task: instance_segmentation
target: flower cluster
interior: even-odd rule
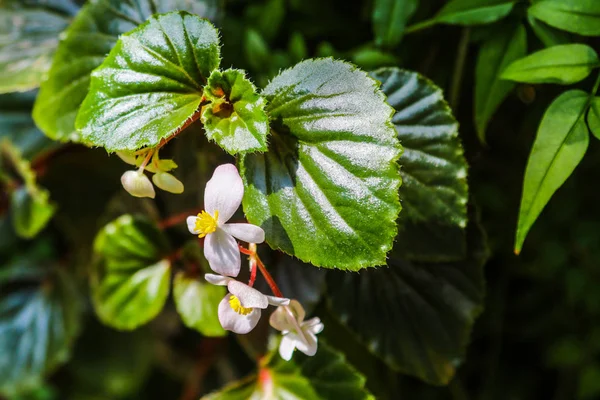
[[[151,181],[159,188],[168,192],[179,194],[184,191],[184,184],[168,172],[178,167],[174,160],[166,159],[160,159],[158,150],[154,151],[150,150],[149,151],[140,153],[117,152],[117,154],[122,160],[131,165],[138,167],[138,169],[125,172],[121,178],[121,182],[126,191],[136,197],[147,197],[154,198],[155,194],[154,187],[147,176],[144,173],[145,170],[154,174]]]
[[[264,242],[265,234],[262,228],[248,223],[227,223],[241,204],[244,191],[243,183],[236,167],[231,164],[224,164],[216,168],[212,177],[207,183],[204,195],[204,211],[194,216],[188,216],[186,223],[189,231],[200,238],[204,238],[204,253],[210,267],[217,274],[206,274],[205,278],[209,283],[227,287],[228,293],[219,304],[218,311],[219,320],[224,329],[240,334],[247,334],[257,325],[261,315],[261,311],[271,305],[278,306],[277,310],[271,315],[270,322],[273,327],[283,333],[280,349],[281,357],[289,361],[295,348],[309,355],[315,355],[317,347],[317,334],[324,328],[318,317],[304,322],[305,312],[299,302],[279,296],[268,296],[252,287],[254,280],[246,284],[235,279],[240,272],[241,266],[240,248],[236,239],[249,243],[251,250],[255,248],[254,244]],[[253,250],[250,264],[255,269],[258,257]]]

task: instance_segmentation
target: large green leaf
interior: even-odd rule
[[[388,97],[388,101],[396,111],[392,120],[404,149],[400,160],[403,185],[400,189],[400,198],[403,204],[403,211],[400,215],[399,224],[399,232],[394,249],[410,259],[433,260],[463,258],[465,254],[465,244],[463,232],[467,222],[467,213],[466,206],[468,198],[467,175],[467,165],[458,135],[458,124],[444,98],[441,90],[431,82],[416,73],[393,68],[386,68],[371,73],[372,77],[382,82],[382,90]]]
[[[104,227],[97,236],[94,243],[94,251],[97,258],[91,278],[94,305],[99,318],[108,325],[123,330],[131,330],[153,319],[162,309],[169,293],[170,275],[170,262],[165,258],[168,254],[168,246],[162,232],[146,219],[124,215]]]
[[[180,272],[175,275],[173,286],[173,294],[177,309],[185,325],[200,332],[206,336],[218,337],[226,335],[226,331],[222,328],[218,318],[217,312],[219,304],[227,292],[224,287],[212,285],[205,282],[201,282],[196,278],[188,276],[184,272]]]
[[[540,125],[528,162],[525,174],[515,244],[515,252],[519,253],[528,232],[535,221],[556,190],[561,186],[572,173],[583,157],[587,149],[589,141],[589,134],[584,117],[590,101],[590,95],[580,90],[570,90],[556,98],[545,113]]]
[[[600,3],[596,0],[540,0],[531,6],[528,10],[528,14],[552,26],[570,32],[586,36],[596,36],[600,35]]]
[[[362,271],[358,274],[332,272],[328,273],[328,305],[332,313],[357,337],[359,341],[391,367],[401,372],[412,375],[436,385],[446,384],[451,380],[464,353],[474,321],[482,308],[484,292],[483,264],[488,256],[483,233],[473,221],[467,229],[468,241],[468,256],[464,260],[445,263],[419,263],[408,261],[394,250],[389,259],[389,268]]]
[[[318,266],[355,270],[365,267],[384,264],[397,232],[395,221],[400,210],[397,190],[400,184],[397,160],[401,151],[394,129],[390,121],[393,110],[385,102],[385,96],[378,90],[376,82],[349,64],[331,59],[306,60],[273,79],[263,92],[268,101],[267,111],[272,121],[269,151],[263,154],[253,154],[241,157],[241,169],[246,188],[243,204],[248,221],[264,228],[267,242],[273,247]]]
[[[261,366],[258,377],[252,376],[231,385],[219,392],[203,397],[202,400],[259,400],[263,399],[312,400],[370,400],[375,398],[364,388],[365,382],[364,377],[356,372],[343,355],[320,341],[317,354],[312,357],[307,357],[296,352],[292,361],[287,362],[275,355],[270,355],[267,363]]]
[[[209,21],[185,12],[173,12],[151,17],[148,21],[121,37],[102,64],[93,72],[89,92],[78,113],[76,127],[81,132],[83,140],[93,145],[105,147],[108,151],[129,150],[154,146],[183,126],[198,110],[202,97],[203,88],[212,71],[219,66],[220,55],[218,32]]]
[[[418,0],[375,0],[373,8],[372,21],[375,34],[375,41],[378,46],[391,47],[398,45],[404,33],[407,21],[411,18],[418,6]]]
[[[256,92],[256,87],[246,77],[244,71],[230,69],[223,71],[215,70],[210,76],[204,90],[204,97],[211,102],[203,108],[201,119],[208,138],[215,141],[221,147],[230,154],[236,154],[242,152],[267,151],[267,135],[269,128],[269,119],[264,110],[266,104],[265,99]]]
[[[500,105],[513,89],[515,84],[500,79],[500,74],[510,63],[526,55],[527,49],[527,40],[525,27],[520,24],[513,28],[507,29],[503,26],[482,45],[477,59],[475,81],[474,118],[478,136],[481,142],[485,144],[485,132],[492,117]]]
[[[52,58],[58,44],[60,34],[68,25],[69,20],[66,15],[46,9],[31,7],[32,8],[10,7],[10,3],[0,3],[0,93],[29,90],[38,87],[44,74],[50,66]]]
[[[586,78],[594,68],[600,66],[600,61],[595,50],[589,46],[584,44],[566,44],[550,47],[533,53],[521,59],[515,61],[506,67],[502,73],[501,78],[518,82],[535,83],[553,83],[567,85],[578,82]]]
[[[41,86],[34,110],[35,121],[45,134],[52,138],[60,140],[76,140],[80,137],[75,128],[75,121],[78,110],[88,92],[92,70],[99,66],[116,43],[119,36],[135,28],[156,12],[164,12],[181,9],[206,17],[214,16],[214,0],[97,0],[86,4],[78,14],[69,28],[64,34],[59,45],[50,70]]]
[[[16,256],[11,263],[0,265],[0,394],[10,397],[18,393],[27,391],[41,384],[45,375],[59,365],[67,361],[73,340],[78,332],[80,304],[79,299],[69,276],[44,259],[40,259],[37,255],[28,254]]]
[[[591,132],[596,138],[600,139],[600,97],[594,97],[591,104],[590,110],[588,114],[588,126]]]

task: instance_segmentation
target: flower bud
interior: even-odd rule
[[[123,151],[117,151],[116,153],[119,158],[126,163],[132,165],[136,165],[137,161],[137,157],[131,152]]]
[[[142,171],[136,170],[128,171],[123,174],[121,178],[121,182],[125,190],[133,196],[136,197],[146,197],[155,198],[155,193],[154,188],[148,177]]]
[[[182,193],[184,190],[184,186],[182,182],[181,182],[171,174],[164,172],[158,172],[151,178],[155,185],[161,189],[171,193],[178,194]]]

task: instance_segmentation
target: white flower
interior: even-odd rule
[[[250,243],[260,243],[264,241],[265,234],[262,228],[248,223],[236,223],[226,224],[241,204],[244,190],[242,181],[236,167],[231,164],[224,164],[216,168],[212,177],[207,183],[204,195],[204,204],[205,210],[196,216],[188,216],[187,225],[190,232],[197,235],[201,238],[206,237],[204,244],[204,254],[212,270],[222,275],[234,277],[238,275],[241,267],[241,258],[236,238],[242,241]]]
[[[305,315],[305,311],[299,302],[295,300],[291,300],[289,306],[283,305],[277,308],[270,318],[270,325],[274,328],[282,332],[283,336],[279,349],[280,356],[285,360],[289,361],[292,357],[293,353],[296,348],[305,354],[311,356],[315,355],[317,350],[317,339],[316,335],[324,329],[324,325],[317,316],[304,322]]]
[[[240,334],[245,334],[250,332],[257,324],[261,315],[261,310],[267,308],[269,304],[276,306],[289,304],[289,299],[265,295],[259,291],[230,277],[212,274],[206,274],[205,279],[210,283],[222,286],[227,286],[229,292],[220,303],[218,307],[218,317],[221,324],[224,329]]]
[[[138,197],[146,197],[155,198],[155,193],[154,188],[148,177],[140,170],[135,170],[131,171],[127,171],[123,174],[121,178],[121,182],[126,191],[133,196]]]
[[[166,172],[158,171],[152,178],[153,183],[159,188],[168,192],[176,194],[180,194],[184,192],[184,187],[183,183],[176,178],[171,174]]]

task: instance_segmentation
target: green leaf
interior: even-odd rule
[[[249,64],[254,70],[261,71],[269,68],[271,60],[270,50],[268,45],[260,33],[252,29],[248,29],[244,37],[244,44],[245,56]]]
[[[400,210],[397,190],[401,182],[396,161],[402,151],[390,120],[393,110],[385,102],[385,96],[378,90],[376,82],[349,64],[331,59],[316,59],[303,62],[275,77],[263,92],[268,101],[267,111],[272,121],[269,149],[268,153],[244,155],[239,163],[246,188],[243,203],[248,220],[264,229],[269,245],[317,266],[352,270],[384,264],[397,231],[395,222]]]
[[[587,120],[588,122],[588,126],[591,132],[596,138],[600,139],[600,97],[594,97],[591,103],[590,111],[589,111]]]
[[[493,35],[482,45],[477,59],[475,81],[474,117],[478,135],[481,142],[485,144],[485,134],[489,123],[499,106],[514,88],[515,84],[502,80],[499,75],[512,62],[526,55],[527,49],[527,40],[525,27],[520,24],[512,29],[501,29]]]
[[[162,232],[146,219],[124,215],[104,227],[97,236],[94,243],[94,251],[97,258],[91,278],[91,284],[95,309],[100,319],[108,325],[123,330],[132,330],[154,318],[162,309],[169,293],[170,273],[170,262],[165,258],[168,254],[168,246]]]
[[[226,288],[201,282],[196,278],[190,277],[179,271],[175,276],[173,284],[173,294],[177,309],[185,325],[192,329],[194,329],[206,336],[217,337],[225,336],[226,332],[222,327],[219,321],[217,312],[219,303],[226,294]]]
[[[442,8],[434,18],[436,22],[441,23],[463,25],[471,25],[488,24],[501,19],[508,15],[512,9],[516,0],[451,0]]]
[[[60,145],[50,140],[39,131],[35,125],[29,111],[9,111],[11,112],[0,111],[0,140],[7,138],[17,147],[25,158],[31,159],[40,154],[51,149],[56,148]]]
[[[571,43],[573,40],[573,35],[567,32],[559,30],[550,26],[545,23],[535,19],[529,13],[528,18],[528,22],[535,34],[546,47],[550,47],[558,45],[567,44]]]
[[[0,265],[0,342],[0,394],[11,398],[18,393],[25,392],[40,385],[43,381],[43,377],[69,358],[72,343],[78,332],[80,309],[79,299],[69,276],[45,260],[38,259],[30,255],[20,255],[10,264]],[[16,273],[2,275],[10,268]]]
[[[361,375],[346,361],[345,356],[320,341],[317,354],[312,357],[307,357],[301,354],[295,354],[292,361],[287,362],[275,355],[271,355],[266,364],[261,366],[259,376],[252,376],[231,385],[219,392],[203,397],[202,400],[227,400],[268,399],[307,400],[371,400],[375,398],[364,388],[365,378]]]
[[[267,135],[269,127],[269,119],[264,109],[266,103],[264,98],[256,92],[256,87],[245,77],[245,73],[241,70],[229,69],[225,71],[214,70],[210,76],[204,90],[204,97],[211,102],[203,108],[201,119],[203,123],[208,138],[215,141],[219,146],[232,155],[245,152],[262,151],[267,151]]]
[[[569,0],[541,0],[532,5],[528,10],[529,15],[542,21],[553,27],[570,32],[586,36],[600,36],[600,2],[593,0],[579,0],[575,1]]]
[[[594,68],[600,66],[600,61],[595,50],[589,46],[584,44],[568,44],[564,45],[560,45],[541,50],[513,62],[502,72],[501,78],[518,82],[535,83],[553,83],[567,85],[578,82],[586,78]]]
[[[58,44],[58,36],[68,25],[69,20],[66,16],[46,9],[39,8],[12,8],[5,4],[0,4],[0,93],[7,93],[17,91],[26,91],[38,87],[44,74],[50,66],[52,58]]]
[[[49,194],[46,190],[38,188],[34,193],[30,193],[26,187],[22,186],[13,192],[11,198],[11,214],[14,227],[17,234],[23,238],[33,238],[45,227],[55,214],[56,208],[49,200]]]
[[[135,28],[156,12],[165,12],[180,9],[208,17],[213,14],[211,5],[212,1],[188,0],[97,0],[86,4],[78,14],[69,28],[64,34],[59,45],[48,75],[42,83],[33,113],[36,123],[47,136],[59,140],[79,140],[79,135],[75,128],[75,121],[78,110],[88,92],[92,71],[101,64],[121,35]]]
[[[458,135],[458,125],[439,88],[419,74],[394,68],[386,68],[370,73],[372,77],[382,82],[382,90],[388,97],[388,101],[397,112],[392,119],[404,151],[399,161],[402,166],[401,172],[403,184],[399,193],[404,209],[399,218],[399,233],[394,248],[405,257],[419,260],[462,259],[465,254],[465,241],[463,230],[467,223],[467,213],[466,206],[468,198],[467,175],[467,165]]]
[[[467,229],[468,243],[468,256],[465,260],[443,263],[419,263],[406,260],[395,249],[389,257],[389,268],[361,271],[359,275],[332,271],[328,275],[328,305],[332,313],[373,353],[378,356],[390,367],[403,373],[415,376],[431,384],[439,385],[446,384],[451,380],[461,359],[464,355],[474,321],[482,309],[484,293],[483,266],[488,254],[485,244],[485,235],[473,221]]]
[[[218,67],[220,61],[218,32],[210,22],[197,16],[182,12],[173,12],[151,17],[148,21],[121,37],[102,64],[93,72],[89,92],[78,113],[76,126],[85,141],[93,145],[105,147],[108,151],[127,150],[156,146],[159,142],[183,126],[188,119],[197,113],[202,97],[203,87],[212,71]]]
[[[572,173],[583,157],[587,149],[589,141],[589,133],[584,119],[584,115],[589,105],[589,95],[581,90],[570,90],[557,97],[546,111],[540,125],[528,162],[525,174],[515,244],[515,253],[519,253],[528,232],[535,221],[556,190],[561,186]]]
[[[404,33],[405,28],[408,21],[416,11],[418,4],[418,0],[375,0],[373,8],[372,19],[373,27],[375,35],[375,41],[378,46],[387,47],[396,47],[400,42]]]

